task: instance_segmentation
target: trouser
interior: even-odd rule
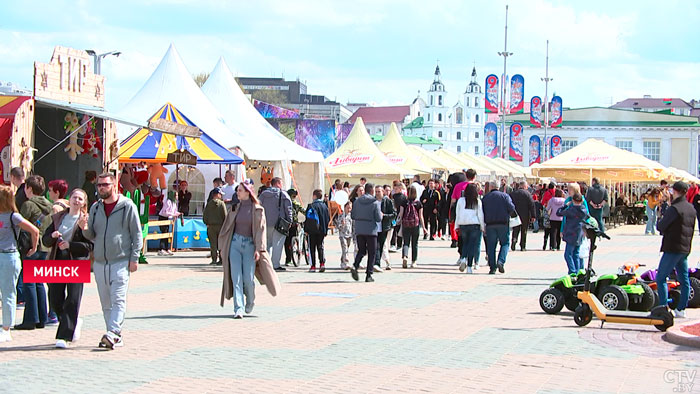
[[[210,245],[211,259],[211,263],[216,263],[221,260],[219,256],[219,252],[220,250],[218,244],[218,238],[222,225],[208,225],[207,228],[207,234]]]
[[[405,227],[404,225],[403,232],[404,243],[402,251],[402,257],[407,259],[408,255],[409,248],[410,246],[412,252],[411,259],[412,262],[416,262],[418,254],[418,248],[419,228],[418,226],[414,227]]]
[[[447,233],[447,231],[448,217],[443,215],[439,215],[438,220],[438,231],[441,237],[444,237]]]
[[[377,234],[377,252],[375,256],[374,264],[378,266],[381,266],[381,260],[384,249],[384,245],[385,245],[388,234],[388,231],[382,231]]]
[[[230,273],[233,285],[234,314],[243,314],[243,310],[244,306],[252,306],[255,299],[255,287],[254,278],[256,262],[254,257],[255,251],[255,246],[251,237],[247,237],[234,233],[231,241],[231,245],[229,253]]]
[[[361,235],[356,235],[358,249],[358,253],[355,257],[354,266],[356,270],[360,267],[360,263],[366,254],[368,257],[368,261],[366,271],[366,275],[371,275],[373,271],[374,262],[376,258],[377,246],[377,235]]]
[[[550,234],[550,248],[554,248],[559,250],[561,246],[561,221],[550,221],[550,227],[551,225]]]
[[[452,242],[453,241],[458,241],[458,236],[457,232],[458,226],[455,226],[456,210],[456,204],[455,204],[451,206],[450,210],[449,229]]]
[[[348,264],[349,262],[349,258],[348,258],[350,251],[349,252],[350,245],[352,242],[352,237],[345,237],[339,236],[339,239],[341,247],[341,265],[344,266]]]
[[[84,285],[83,283],[49,283],[49,302],[52,310],[56,312],[59,323],[56,335],[56,339],[61,339],[67,341],[72,341],[77,323]]]
[[[596,208],[591,208],[589,205],[589,213],[598,223],[598,227],[601,232],[605,232],[605,228],[603,218],[603,210],[601,207],[600,209]],[[653,225],[654,227],[656,224],[656,218],[654,218]]]
[[[433,239],[437,231],[437,216],[432,209],[428,208],[424,208],[423,211],[424,222],[428,228],[430,237]]]
[[[8,253],[0,253],[0,295],[2,298],[2,327],[8,329],[14,325],[16,309],[17,283],[21,269],[21,261],[18,252]]]
[[[120,336],[126,312],[126,299],[130,277],[128,261],[107,264],[96,262],[93,265],[93,271],[100,301],[107,330]]]
[[[577,273],[581,269],[583,269],[582,265],[582,259],[579,257],[580,245],[575,245],[577,244],[567,242],[565,248],[564,254],[564,258],[566,262],[569,274]]]
[[[169,243],[167,238],[164,238],[159,240],[159,250],[169,250]],[[161,225],[163,226],[159,226],[159,229],[162,234],[168,233],[169,229],[170,226],[166,225]],[[167,220],[170,218],[163,216],[158,215],[159,220]],[[211,236],[209,239],[211,240]]]
[[[508,224],[493,224],[486,226],[486,240],[487,252],[490,268],[491,271],[495,271],[499,263],[505,265],[510,241],[510,229]],[[500,244],[500,249],[497,257],[496,255],[496,248],[497,244]]]
[[[543,249],[543,250],[546,249],[547,246],[549,242],[551,234],[551,227],[547,228],[546,226],[544,229]]]
[[[298,235],[298,225],[294,224],[289,228],[289,233],[286,237],[284,242],[285,260],[285,264],[289,264],[292,260],[292,256],[293,252],[292,247],[292,242],[294,238]]]
[[[391,246],[395,246],[398,249],[402,248],[403,243],[403,239],[401,229],[401,225],[400,223],[395,226],[394,227],[392,236],[391,241]]]
[[[316,253],[318,250],[318,260],[320,264],[325,265],[324,242],[325,234],[309,234],[308,238],[309,240],[309,245],[311,260],[311,266],[314,267],[316,266]]]
[[[480,250],[481,238],[481,226],[477,224],[473,225],[460,225],[460,237],[462,241],[461,253],[460,257],[467,260],[468,267],[471,267],[474,262],[478,262],[478,258]]]
[[[526,243],[527,239],[528,227],[530,219],[529,217],[520,217],[521,223],[523,223],[519,226],[513,227],[511,246],[514,250],[519,236],[520,238],[520,246],[522,250],[526,249]]]
[[[655,236],[656,217],[656,213],[655,209],[649,208],[647,205],[646,210],[647,221],[646,225],[645,234],[654,234]]]
[[[46,289],[43,283],[29,283],[23,282],[23,286],[22,290],[25,301],[25,307],[22,324],[23,325],[46,324],[48,317],[47,298]],[[47,252],[36,252],[35,254],[27,258],[27,260],[46,260]]]
[[[688,264],[687,260],[688,254],[682,253],[676,253],[664,252],[661,258],[656,276],[656,280],[659,298],[659,305],[665,306],[668,305],[668,298],[667,278],[675,268],[678,282],[681,284],[681,291],[680,300],[676,308],[679,312],[687,308],[690,291],[690,287],[688,271]]]
[[[386,239],[381,250],[381,259],[385,262],[387,267],[390,267],[389,253],[389,249],[390,243],[386,240],[390,240],[393,235],[395,231],[393,227],[392,227],[388,230]]]
[[[267,231],[267,250],[271,257],[273,268],[280,268],[280,261],[283,247],[286,236],[273,228],[272,229],[268,228]]]

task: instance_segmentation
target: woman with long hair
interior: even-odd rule
[[[31,235],[31,245],[27,257],[36,253],[39,237],[39,229],[21,216],[17,211],[14,195],[8,186],[0,185],[0,295],[2,299],[2,330],[0,330],[0,342],[7,342],[12,340],[10,328],[14,326],[15,318],[17,290],[17,282],[21,268],[21,261],[17,240],[21,229],[27,232]]]
[[[422,213],[423,208],[421,203],[418,199],[416,186],[411,185],[408,190],[408,198],[400,208],[399,217],[402,227],[403,248],[402,251],[402,264],[403,268],[408,268],[408,252],[410,246],[412,251],[411,260],[411,268],[417,267],[418,247],[418,240],[421,227],[427,233]]]
[[[560,189],[556,189],[554,193],[554,197],[550,198],[546,207],[547,216],[549,220],[550,229],[545,230],[545,243],[543,247],[544,251],[546,248],[547,235],[549,235],[550,250],[560,250],[561,240],[561,228],[563,217],[557,214],[558,209],[565,205],[565,200],[563,197],[563,191]]]
[[[266,237],[266,222],[264,210],[251,186],[245,182],[239,184],[236,191],[240,203],[235,205],[227,215],[218,238],[221,249],[221,256],[224,274],[221,302],[222,307],[225,299],[233,298],[234,304],[234,319],[239,319],[243,317],[243,313],[249,314],[253,311],[255,296],[255,286],[254,279],[256,268],[256,263],[262,256],[267,254]]]
[[[460,252],[460,271],[464,272],[465,268],[470,275],[473,271],[472,267],[480,252],[481,236],[485,231],[485,225],[482,204],[478,194],[478,188],[476,184],[470,182],[467,186],[464,192],[464,196],[459,199],[456,206],[456,214],[455,225],[459,227],[462,240],[462,248]]]
[[[87,229],[88,217],[87,207],[88,201],[88,194],[81,189],[75,189],[70,193],[69,208],[52,215],[52,223],[42,237],[42,242],[50,249],[48,260],[89,260],[93,245],[82,233]],[[56,337],[56,348],[67,348],[71,342],[77,341],[80,337],[82,321],[78,316],[83,292],[83,283],[49,283],[49,302],[52,310],[56,312],[59,322]]]

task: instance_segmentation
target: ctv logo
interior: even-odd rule
[[[665,370],[663,377],[665,383],[676,384],[672,392],[681,393],[687,393],[692,392],[694,385],[694,381],[698,370]]]
[[[90,261],[86,260],[25,260],[23,266],[23,280],[27,283],[90,283]]]

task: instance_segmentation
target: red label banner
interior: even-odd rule
[[[23,280],[27,283],[90,283],[90,260],[23,260]]]

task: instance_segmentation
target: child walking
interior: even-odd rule
[[[571,201],[557,210],[557,215],[566,218],[562,238],[566,243],[564,257],[567,264],[569,274],[576,273],[583,268],[582,259],[579,258],[579,250],[581,245],[583,233],[582,226],[582,222],[588,216],[582,205],[583,201],[583,197],[580,193],[576,192],[572,197]]]

